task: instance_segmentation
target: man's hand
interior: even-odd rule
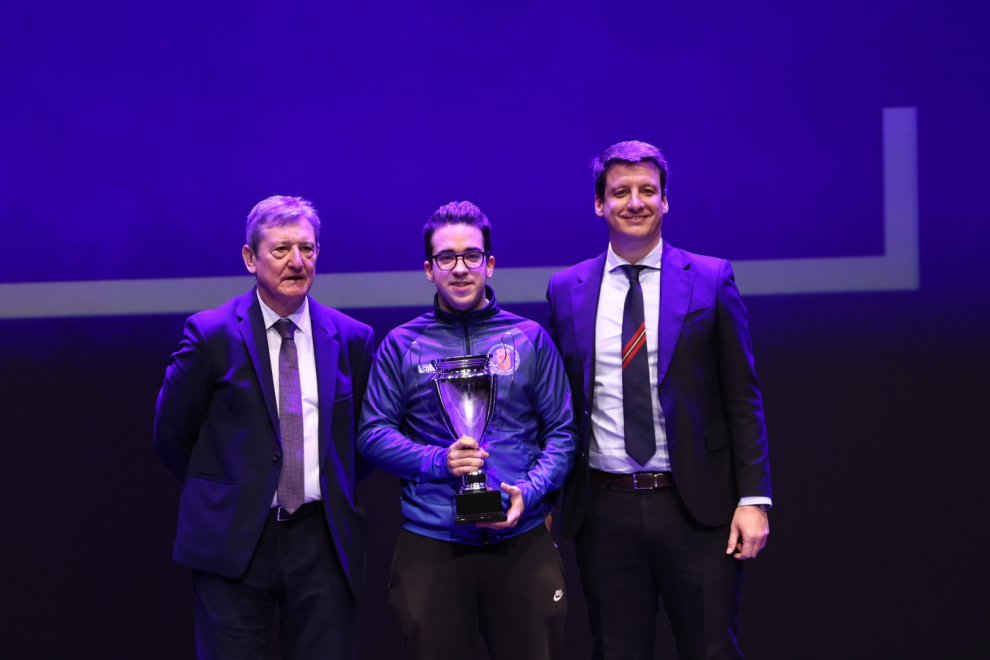
[[[731,554],[735,558],[740,560],[755,558],[760,551],[765,546],[769,532],[768,514],[755,505],[737,506],[730,527],[730,535],[726,554]]]
[[[446,461],[449,472],[453,477],[458,477],[476,470],[484,465],[484,458],[490,456],[485,450],[480,448],[475,440],[468,436],[462,436],[448,448]]]
[[[502,482],[501,489],[510,495],[510,506],[507,515],[507,520],[503,522],[499,522],[491,523],[487,522],[477,523],[476,526],[492,529],[502,529],[515,527],[524,510],[524,504],[522,494],[520,488]]]

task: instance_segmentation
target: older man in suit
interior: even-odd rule
[[[349,658],[354,656],[354,604],[364,576],[364,520],[355,503],[356,471],[353,433],[372,360],[372,329],[308,297],[319,252],[320,221],[315,209],[303,198],[275,196],[258,203],[247,217],[247,243],[241,251],[248,271],[256,275],[257,287],[219,307],[189,317],[179,348],[172,356],[157,403],[154,443],[161,460],[183,482],[174,559],[193,568],[197,649],[199,658],[263,658],[278,615],[282,658]]]
[[[551,333],[565,361],[577,417],[581,420],[582,445],[564,494],[563,533],[575,536],[578,561],[589,610],[596,658],[652,660],[659,601],[662,597],[681,659],[740,658],[736,634],[741,560],[756,556],[766,542],[771,491],[762,398],[753,360],[747,317],[728,261],[682,251],[661,240],[661,221],[668,210],[666,159],[654,146],[635,141],[614,144],[594,161],[596,214],[606,220],[610,243],[605,253],[554,275],[548,287]]]

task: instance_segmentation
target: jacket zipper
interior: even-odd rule
[[[465,355],[472,355],[473,353],[468,319],[465,317],[463,320],[463,330],[465,350]],[[487,528],[481,528],[482,536],[482,545],[488,545],[489,543]]]
[[[463,321],[463,329],[465,349],[466,352],[465,355],[471,355],[472,353],[471,337],[470,336],[468,320],[465,318]]]

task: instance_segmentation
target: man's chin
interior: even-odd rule
[[[284,282],[279,288],[279,293],[288,298],[301,297],[305,297],[308,293],[312,285],[312,281],[302,280],[293,280]]]
[[[284,306],[297,307],[302,304],[311,287],[310,282],[305,285],[300,285],[289,287],[283,287],[279,289],[277,297],[278,301]]]
[[[478,296],[441,296],[441,299],[450,311],[459,312],[465,312],[473,310],[478,306],[480,301]]]

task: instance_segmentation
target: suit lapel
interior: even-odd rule
[[[275,397],[274,384],[265,325],[256,291],[253,289],[244,307],[238,310],[239,322],[239,329],[259,381],[266,407],[276,435],[281,443],[277,403]]]
[[[336,397],[337,369],[339,354],[339,344],[336,338],[337,330],[332,320],[325,312],[323,308],[310,299],[309,303],[312,328],[318,387],[319,415],[319,463],[322,476],[324,463],[326,459],[330,434],[332,428],[334,403]]]
[[[582,359],[585,389],[585,399],[589,406],[593,396],[595,348],[595,328],[606,253],[591,261],[587,270],[579,276],[578,281],[571,290],[572,316],[577,347]]]
[[[658,349],[657,380],[658,386],[662,385],[680,335],[692,295],[694,274],[690,269],[690,263],[682,251],[672,247],[669,243],[664,242],[661,260],[661,286]]]

